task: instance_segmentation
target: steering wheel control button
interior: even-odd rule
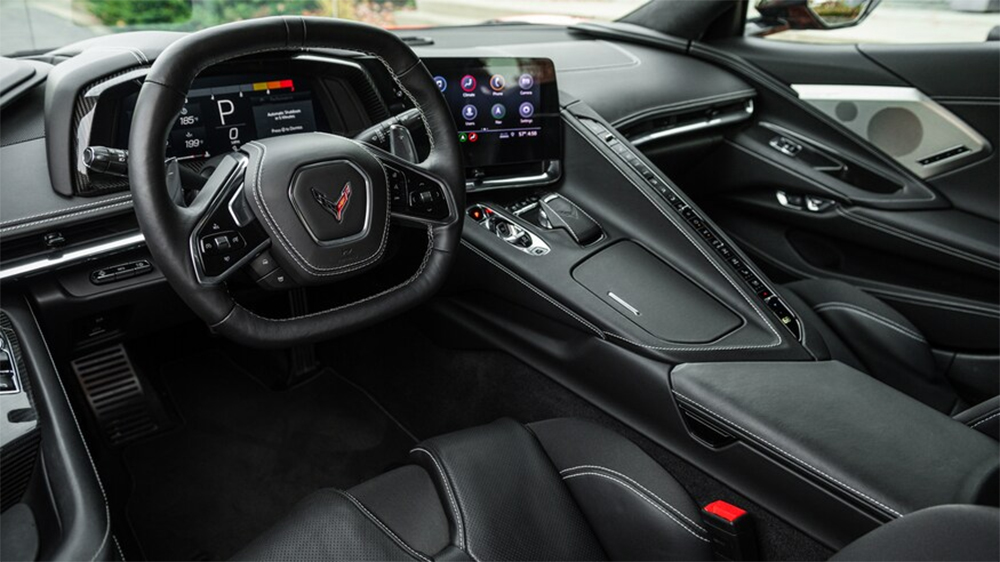
[[[293,286],[289,277],[284,271],[279,268],[266,275],[258,281],[259,286],[269,290],[277,290],[286,289]]]
[[[290,194],[295,212],[313,239],[320,244],[356,239],[368,232],[371,216],[370,202],[372,182],[366,173],[350,162],[343,160],[304,166],[295,173],[292,179]]]
[[[252,260],[248,266],[256,279],[261,279],[274,271],[278,267],[275,262],[270,252],[265,251]]]
[[[477,83],[476,78],[471,75],[466,75],[462,77],[460,84],[463,91],[468,93],[472,92],[476,89]]]

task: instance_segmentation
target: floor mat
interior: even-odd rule
[[[414,440],[360,389],[329,371],[292,390],[276,392],[266,389],[218,351],[164,365],[161,374],[184,424],[177,430],[125,448],[124,457],[135,484],[128,508],[130,522],[148,560],[226,559],[275,522],[298,501],[315,490],[326,487],[349,487],[376,475],[404,460]]]

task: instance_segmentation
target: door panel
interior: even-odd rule
[[[814,105],[844,127],[843,138],[861,138],[891,157],[904,153],[930,155],[964,143],[970,154],[927,172],[897,158],[910,172],[905,183],[921,184],[946,201],[945,208],[917,210],[878,204],[853,196],[819,212],[781,203],[778,191],[807,196],[817,181],[803,181],[810,172],[774,151],[757,151],[768,159],[754,164],[738,151],[750,129],[731,137],[710,161],[686,174],[686,183],[703,182],[714,187],[705,204],[716,219],[781,279],[821,277],[844,279],[891,303],[914,321],[938,348],[995,356],[1000,338],[1000,315],[997,286],[1000,281],[1000,106],[1000,44],[837,46],[800,44],[739,37],[712,45],[748,60],[789,85],[841,85],[841,96],[825,104],[812,94]],[[918,118],[920,138],[891,118],[880,127],[871,125],[877,113],[893,105],[864,107],[864,95],[849,96],[874,86],[896,88],[908,93],[910,102],[896,105]],[[851,167],[851,157],[828,138],[817,147]],[[785,130],[808,131],[809,124],[782,120]],[[838,107],[839,102],[854,102],[856,114]],[[894,194],[879,194],[880,199],[892,201]],[[914,145],[904,152],[900,144]]]

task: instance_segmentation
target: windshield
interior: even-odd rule
[[[48,50],[100,35],[133,30],[164,30],[191,31],[227,22],[276,15],[303,15],[335,17],[364,22],[390,29],[431,27],[517,22],[564,25],[589,20],[614,20],[637,8],[647,0],[0,0],[0,54],[7,55]]]

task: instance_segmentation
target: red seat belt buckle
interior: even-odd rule
[[[722,500],[718,500],[708,504],[702,510],[702,515],[708,529],[714,553],[718,560],[737,561],[758,560],[758,554],[756,533],[752,517],[743,509]]]

